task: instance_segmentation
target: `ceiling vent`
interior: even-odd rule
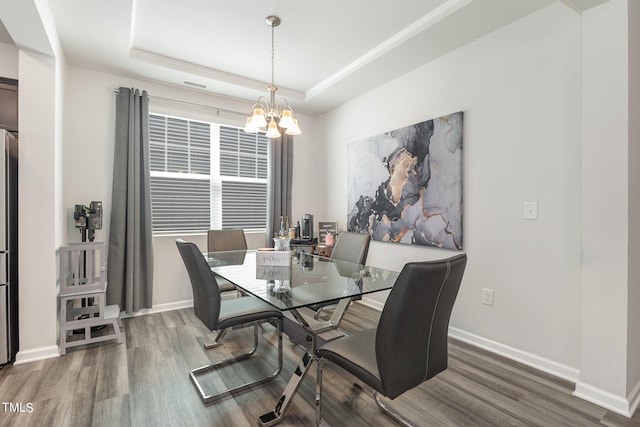
[[[193,82],[185,80],[182,84],[187,85],[204,89],[206,89],[207,86],[204,84]]]

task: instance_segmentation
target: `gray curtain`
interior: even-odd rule
[[[143,308],[152,308],[153,262],[149,164],[148,92],[120,87],[116,99],[116,119],[112,201],[109,239],[107,277],[108,281],[107,294],[107,304],[119,304],[121,310],[131,313]]]
[[[269,140],[269,155],[267,203],[267,222],[266,247],[272,247],[274,234],[280,230],[280,216],[288,216],[292,228],[296,224],[292,217],[292,181],[293,159],[293,137],[283,132],[281,137]]]

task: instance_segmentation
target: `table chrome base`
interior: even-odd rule
[[[302,359],[277,402],[274,411],[265,414],[259,417],[259,422],[262,427],[269,427],[280,423],[284,417],[285,412],[296,393],[302,381],[309,370],[312,363],[318,359],[315,355],[316,347],[316,341],[318,334],[326,332],[335,331],[340,321],[344,315],[351,301],[350,299],[342,299],[339,302],[330,320],[325,322],[315,322],[310,325],[306,318],[295,309],[289,311],[296,319],[301,327],[305,329],[309,334],[311,338],[311,350],[305,352]]]
[[[281,422],[288,407],[299,386],[309,370],[311,364],[316,358],[306,351],[301,361],[278,401],[274,410],[274,411],[260,416],[259,421],[260,425],[264,427],[269,427],[277,424]]]

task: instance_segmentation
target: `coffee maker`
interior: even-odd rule
[[[303,214],[301,221],[300,239],[305,241],[309,241],[313,239],[314,235],[313,228],[313,214]]]

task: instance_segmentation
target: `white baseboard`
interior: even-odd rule
[[[151,309],[142,309],[134,313],[128,313],[122,312],[120,317],[124,319],[128,318],[141,316],[163,312],[181,309],[186,308],[193,307],[193,299],[186,300],[170,303],[154,305]]]
[[[580,371],[572,367],[508,346],[456,328],[449,327],[449,336],[478,347],[566,380],[575,383],[576,387],[573,395],[624,416],[631,417],[640,406],[640,382],[638,382],[626,399],[579,381]],[[373,299],[364,297],[359,303],[379,311],[383,309],[385,303]]]
[[[60,356],[58,346],[46,346],[24,351],[20,350],[16,355],[16,359],[13,365],[17,365],[52,358]]]
[[[449,327],[449,336],[460,340],[481,348],[542,371],[575,383],[579,378],[579,370],[533,354],[508,346],[456,328]]]
[[[630,394],[627,397],[627,401],[630,402],[629,407],[629,417],[633,415],[640,405],[640,381],[639,381],[632,390]]]
[[[24,351],[18,351],[14,365],[27,363],[61,356],[60,355],[58,346],[47,346]],[[121,313],[121,318],[135,317],[162,312],[192,307],[193,305],[193,300],[188,300],[171,303],[157,305],[149,309],[144,309],[132,314]]]
[[[386,301],[380,301],[369,298],[365,296],[363,296],[362,300],[361,300],[357,302],[366,306],[381,312],[384,306],[385,302]]]
[[[462,330],[456,328],[450,327],[449,332],[449,336],[481,348],[527,365],[561,378],[574,382],[578,382],[579,372],[577,369],[540,357],[536,355],[519,350]],[[384,306],[384,301],[382,302],[364,297],[360,303],[371,308],[381,311]]]
[[[578,382],[573,395],[624,416],[630,418],[635,410],[631,410],[632,406],[629,403],[630,399],[625,399],[583,382]],[[638,401],[637,403],[638,385],[635,389],[636,399],[635,406],[637,407]]]

